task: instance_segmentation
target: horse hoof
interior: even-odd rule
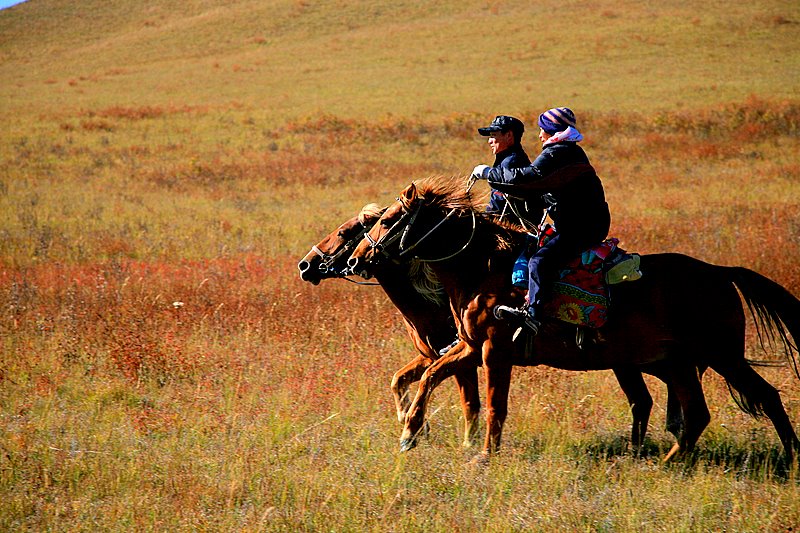
[[[681,449],[680,444],[676,443],[663,459],[662,462],[665,463],[669,462],[672,458],[681,453]]]
[[[415,439],[402,439],[400,445],[400,452],[407,452],[416,447],[416,443]]]
[[[489,465],[489,461],[490,457],[488,453],[482,452],[477,454],[469,461],[468,465],[473,466],[484,467]]]

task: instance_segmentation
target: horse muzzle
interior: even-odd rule
[[[317,285],[321,282],[321,274],[319,269],[312,268],[311,262],[303,258],[298,264],[298,268],[300,272],[300,276],[301,280]]]
[[[356,275],[365,279],[369,279],[372,277],[368,267],[369,263],[366,261],[358,257],[350,257],[347,262],[347,265],[350,272]]]

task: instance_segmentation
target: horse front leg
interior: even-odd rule
[[[511,377],[512,365],[504,362],[497,364],[485,364],[486,382],[486,402],[487,406],[486,423],[486,437],[482,454],[476,457],[473,461],[484,461],[499,450],[501,441],[503,427],[508,411],[508,399]]]
[[[465,424],[464,427],[464,440],[462,444],[465,449],[473,446],[479,428],[480,400],[477,367],[472,367],[461,370],[455,373],[455,377],[459,390]]]
[[[424,426],[428,403],[432,393],[443,380],[466,367],[475,367],[480,363],[476,353],[468,344],[462,342],[456,347],[452,349],[444,356],[432,363],[424,372],[419,382],[417,393],[406,414],[405,421],[405,426],[400,439],[400,451],[407,451],[415,447],[417,435]]]
[[[624,394],[628,400],[633,420],[631,428],[631,444],[635,453],[639,453],[644,441],[653,404],[653,401],[640,370],[633,367],[619,367],[612,369]]]
[[[398,421],[402,424],[404,423],[407,411],[411,403],[409,396],[409,392],[410,384],[419,380],[426,369],[434,362],[429,358],[422,355],[419,355],[410,362],[397,371],[393,376],[391,383],[391,389],[395,404]]]

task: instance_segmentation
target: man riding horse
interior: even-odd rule
[[[530,209],[550,205],[550,213],[557,234],[534,252],[528,263],[529,274],[527,303],[521,308],[500,305],[494,310],[497,318],[515,320],[522,324],[514,335],[515,339],[522,333],[524,325],[529,335],[537,335],[540,326],[539,315],[543,295],[541,290],[554,281],[558,269],[571,259],[590,247],[600,244],[609,235],[610,215],[602,184],[584,151],[578,144],[584,137],[577,129],[575,115],[568,107],[558,107],[544,112],[538,117],[539,137],[544,148],[532,164],[519,168],[489,167],[485,165],[477,165],[473,172],[474,179],[487,179],[492,189],[524,201]]]

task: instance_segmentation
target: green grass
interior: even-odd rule
[[[586,149],[603,179],[613,216],[612,231],[631,252],[681,251],[708,261],[757,269],[800,296],[800,104],[797,2],[712,3],[586,2],[338,2],[272,1],[147,3],[37,0],[0,12],[0,402],[0,530],[423,531],[783,531],[800,526],[797,473],[779,468],[780,443],[768,422],[749,419],[734,406],[721,379],[709,371],[703,381],[713,419],[691,460],[666,466],[659,463],[672,441],[663,429],[665,389],[649,379],[655,405],[643,458],[626,448],[631,415],[611,372],[571,373],[539,368],[515,371],[503,451],[486,469],[466,466],[475,450],[462,450],[460,410],[455,388],[446,382],[432,400],[430,436],[409,454],[397,453],[399,430],[388,388],[392,373],[414,355],[397,314],[378,289],[333,281],[314,287],[299,281],[294,265],[313,244],[368,202],[388,203],[412,180],[432,175],[466,176],[475,164],[492,159],[475,129],[499,113],[513,113],[528,122],[550,105],[570,105],[578,115]],[[800,382],[781,366],[759,370],[779,389],[795,428],[800,421]],[[776,354],[757,350],[751,327],[747,356],[763,360]],[[535,131],[530,125],[524,146],[536,154]]]

